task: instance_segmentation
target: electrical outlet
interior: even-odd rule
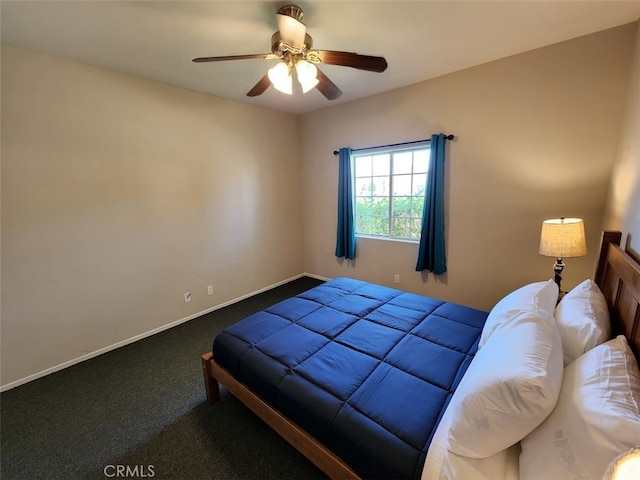
[[[394,277],[394,283],[399,284],[400,282],[400,276],[399,274],[395,274]]]
[[[192,297],[191,296],[191,292],[187,292],[185,293],[184,294],[184,299],[185,303],[187,303],[191,302]]]
[[[207,291],[208,295],[212,295],[213,293],[213,285],[210,285],[207,287]]]

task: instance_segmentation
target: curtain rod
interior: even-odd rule
[[[393,144],[381,145],[373,147],[369,147],[357,149],[352,149],[352,152],[357,152],[357,151],[373,149],[389,147],[393,147],[413,144],[420,143],[430,142],[430,139],[426,139],[422,140],[418,140],[414,141],[397,143]],[[445,137],[448,140],[453,140],[455,135],[450,134]],[[332,152],[334,155],[338,155],[339,151],[336,150]]]

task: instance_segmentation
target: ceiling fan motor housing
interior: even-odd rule
[[[301,22],[304,14],[301,8],[295,5],[285,5],[280,8],[277,12],[277,14],[285,15],[291,17],[300,22]]]

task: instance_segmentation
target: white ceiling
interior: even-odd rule
[[[302,113],[393,89],[507,56],[631,22],[640,18],[640,0],[622,1],[482,1],[292,1],[9,1],[1,0],[1,42],[74,59],[86,63],[218,96],[293,113]],[[245,95],[276,60],[243,60],[198,64],[191,62],[193,57],[262,53],[270,53],[270,37],[276,30],[275,11],[286,3],[295,3],[304,9],[303,21],[314,41],[314,48],[384,56],[390,67],[382,74],[329,65],[319,67],[344,91],[339,100],[327,101],[316,89],[304,95],[287,96],[270,87],[262,96],[250,98]]]

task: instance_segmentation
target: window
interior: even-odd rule
[[[356,235],[416,241],[420,239],[421,226],[430,150],[428,142],[419,144],[383,150],[359,151],[351,155],[354,168],[354,179]]]

